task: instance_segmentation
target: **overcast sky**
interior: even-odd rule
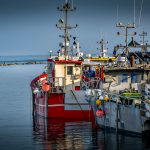
[[[0,55],[31,55],[48,54],[49,50],[56,52],[59,48],[59,43],[62,40],[59,36],[62,32],[55,26],[59,19],[63,14],[57,10],[57,7],[62,4],[63,0],[0,0]],[[124,38],[116,35],[116,31],[123,31],[116,28],[117,21],[123,22],[125,24],[129,23],[133,23],[134,13],[134,0],[74,0],[74,4],[77,8],[77,10],[70,13],[69,18],[69,22],[73,25],[77,23],[80,26],[76,29],[74,29],[70,32],[75,36],[77,36],[80,42],[81,50],[85,52],[98,53],[97,48],[98,47],[97,43],[102,37],[109,42],[107,46],[111,54],[114,45],[124,42]],[[135,15],[135,21],[138,26],[136,30],[130,30],[130,32],[137,31],[138,35],[144,29],[148,33],[147,40],[150,36],[150,0],[143,0],[143,4],[140,23],[139,25],[139,20],[141,5],[142,0],[135,0],[136,4]],[[139,43],[140,40],[138,36],[136,38]],[[118,9],[118,21],[117,18],[117,7]]]

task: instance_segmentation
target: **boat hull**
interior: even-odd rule
[[[34,94],[33,92],[33,100],[32,98],[33,104],[33,114],[37,114],[44,117],[49,118],[59,118],[76,120],[83,121],[94,121],[94,113],[91,106],[89,104],[85,99],[75,100],[75,98],[70,96],[71,94],[72,93],[68,91],[67,93],[51,93],[41,92]],[[81,96],[84,97],[84,92],[78,91],[76,91],[76,93],[80,93]]]
[[[115,131],[123,133],[139,135],[143,135],[141,134],[146,131],[150,131],[150,123],[149,118],[145,116],[145,112],[142,112],[142,111],[139,106],[131,105],[124,105],[120,103],[119,102],[118,107],[116,102],[104,102],[102,107],[101,107],[105,112],[105,116],[101,117],[96,116],[96,112],[98,109],[98,108],[95,102],[94,98],[92,99],[91,97],[92,105],[96,118],[96,122],[100,127],[105,128],[113,129],[113,131]],[[118,113],[117,111],[118,109]]]

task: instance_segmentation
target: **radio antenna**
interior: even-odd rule
[[[139,27],[141,23],[142,10],[143,8],[143,1],[145,0],[141,0],[141,5],[139,17]]]

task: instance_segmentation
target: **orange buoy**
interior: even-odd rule
[[[47,83],[43,84],[42,85],[42,89],[44,92],[48,92],[50,89],[50,85]]]
[[[102,110],[97,110],[96,112],[96,116],[101,118],[105,116],[105,112]]]

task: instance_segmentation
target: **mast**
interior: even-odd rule
[[[64,35],[60,36],[60,37],[64,38],[64,54],[63,52],[65,62],[67,61],[68,52],[69,46],[70,36],[68,30],[74,28],[78,27],[77,26],[77,24],[74,26],[72,26],[68,25],[68,13],[69,11],[73,11],[77,8],[73,7],[73,0],[72,3],[68,2],[68,0],[65,0],[64,6],[63,4],[61,7],[58,7],[58,10],[64,12],[64,21],[63,19],[59,19],[59,24],[55,24],[57,25],[55,26],[61,30],[64,30]],[[66,62],[64,65],[64,87],[66,90],[66,69],[67,71],[66,67],[67,69]]]
[[[132,35],[136,35],[136,32],[132,33],[134,34],[130,34],[129,35],[128,30],[131,29],[135,28],[135,24],[133,23],[134,24],[130,24],[124,25],[124,24],[120,22],[120,23],[117,24],[116,27],[124,28],[125,32],[124,34],[120,34],[120,32],[117,32],[117,35],[121,35],[125,36],[125,46],[120,46],[125,48],[125,53],[128,58],[129,53],[128,42],[128,36],[130,35],[134,36]]]
[[[77,26],[77,24],[74,26],[72,26],[68,25],[68,13],[69,11],[73,11],[77,8],[73,7],[73,2],[71,3],[67,1],[69,0],[65,0],[65,2],[63,6],[59,7],[58,8],[59,11],[63,11],[64,13],[64,20],[62,19],[59,20],[59,24],[55,24],[57,25],[55,26],[61,30],[64,30],[64,35],[60,36],[60,37],[64,38],[64,52],[65,60],[67,60],[68,51],[67,48],[67,42],[71,41],[70,40],[69,38],[70,36],[68,30],[74,28],[78,27]]]
[[[145,40],[146,35],[147,37],[147,32],[144,32],[144,29],[143,31],[140,35],[139,33],[140,38],[142,38],[142,41],[139,42],[142,42],[141,47],[142,53],[147,52],[147,48],[150,46],[146,43],[149,42]]]
[[[147,32],[144,32],[144,31],[140,34],[139,35],[142,39],[141,43],[142,41],[142,45],[146,45],[144,44],[148,41],[145,41],[145,37],[147,36]]]
[[[105,57],[105,53],[107,53],[107,50],[105,50],[105,45],[108,44],[108,41],[105,42],[103,38],[102,40],[97,42],[99,45],[100,43],[100,48],[96,48],[99,50],[100,50],[100,55],[101,57]]]

